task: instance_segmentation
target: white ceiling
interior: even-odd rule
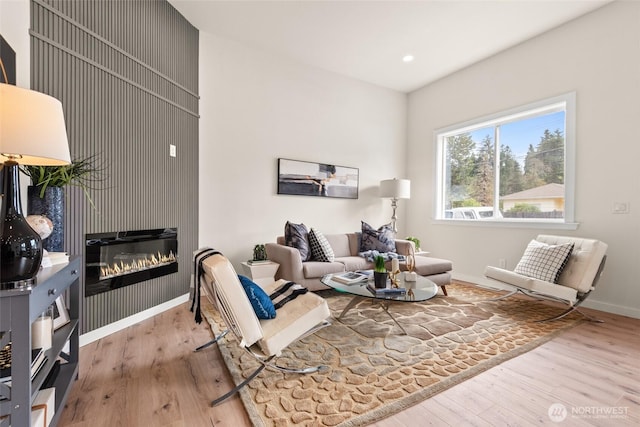
[[[237,41],[350,77],[403,92],[410,92],[431,82],[602,6],[612,0],[510,0],[340,1],[264,1],[169,0],[171,4],[199,30]],[[402,56],[413,54],[416,59],[410,63],[403,63]]]

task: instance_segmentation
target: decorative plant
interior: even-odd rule
[[[374,258],[375,269],[374,267],[374,272],[386,273],[387,271],[385,265],[385,261],[383,256],[379,255]]]
[[[412,236],[410,236],[405,239],[406,240],[411,241],[414,243],[416,250],[419,250],[421,248],[420,243],[420,239],[416,237]]]
[[[73,160],[71,164],[62,166],[48,166],[24,165],[20,167],[22,172],[31,178],[32,185],[40,187],[39,197],[43,198],[47,187],[63,187],[68,185],[72,185],[80,187],[93,207],[95,207],[87,190],[94,188],[95,183],[104,180],[104,167],[97,162],[97,157],[93,155],[89,157]]]
[[[267,258],[266,249],[264,244],[256,244],[253,250],[253,260],[255,261],[259,261],[266,260]]]

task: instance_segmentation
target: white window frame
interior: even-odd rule
[[[434,130],[434,135],[436,151],[435,156],[435,180],[436,186],[433,217],[436,223],[451,224],[470,226],[492,226],[530,228],[577,229],[578,225],[575,221],[575,148],[576,124],[575,114],[576,108],[576,92],[571,92],[554,97],[541,100],[457,124]],[[565,207],[564,218],[560,219],[495,218],[482,220],[464,220],[444,218],[444,183],[445,163],[444,142],[447,137],[489,126],[494,126],[524,119],[546,113],[565,110],[565,168],[564,172],[565,198]],[[496,199],[494,209],[498,209],[499,200]]]

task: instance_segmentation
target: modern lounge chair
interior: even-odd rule
[[[299,295],[277,309],[275,318],[266,320],[258,319],[251,304],[231,263],[221,254],[217,252],[200,262],[202,267],[200,281],[201,285],[205,287],[208,297],[219,312],[229,330],[223,332],[212,341],[196,349],[197,351],[218,341],[229,331],[235,334],[240,345],[260,363],[259,367],[243,381],[227,393],[211,402],[213,407],[236,393],[266,368],[277,370],[288,373],[312,373],[321,369],[325,366],[318,366],[299,369],[293,369],[277,365],[275,360],[287,346],[313,333],[322,328],[330,325],[329,319],[331,315],[326,300],[310,291]],[[268,296],[288,282],[283,279],[263,287]]]
[[[597,240],[564,236],[544,235],[538,235],[534,241],[547,245],[556,245],[573,244],[573,249],[556,282],[549,280],[543,280],[492,266],[485,267],[485,276],[489,281],[488,286],[494,280],[512,289],[506,294],[494,299],[499,300],[518,293],[539,299],[544,299],[561,302],[570,306],[565,311],[556,316],[539,321],[541,322],[560,319],[573,311],[577,311],[592,321],[600,321],[587,315],[577,308],[593,291],[603,271],[606,259],[607,244]],[[535,268],[542,268],[546,263],[542,260]]]

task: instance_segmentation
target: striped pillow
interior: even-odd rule
[[[569,243],[557,245],[550,245],[532,240],[527,247],[522,257],[513,272],[548,282],[557,283],[562,272],[568,261],[574,247],[574,243]]]

